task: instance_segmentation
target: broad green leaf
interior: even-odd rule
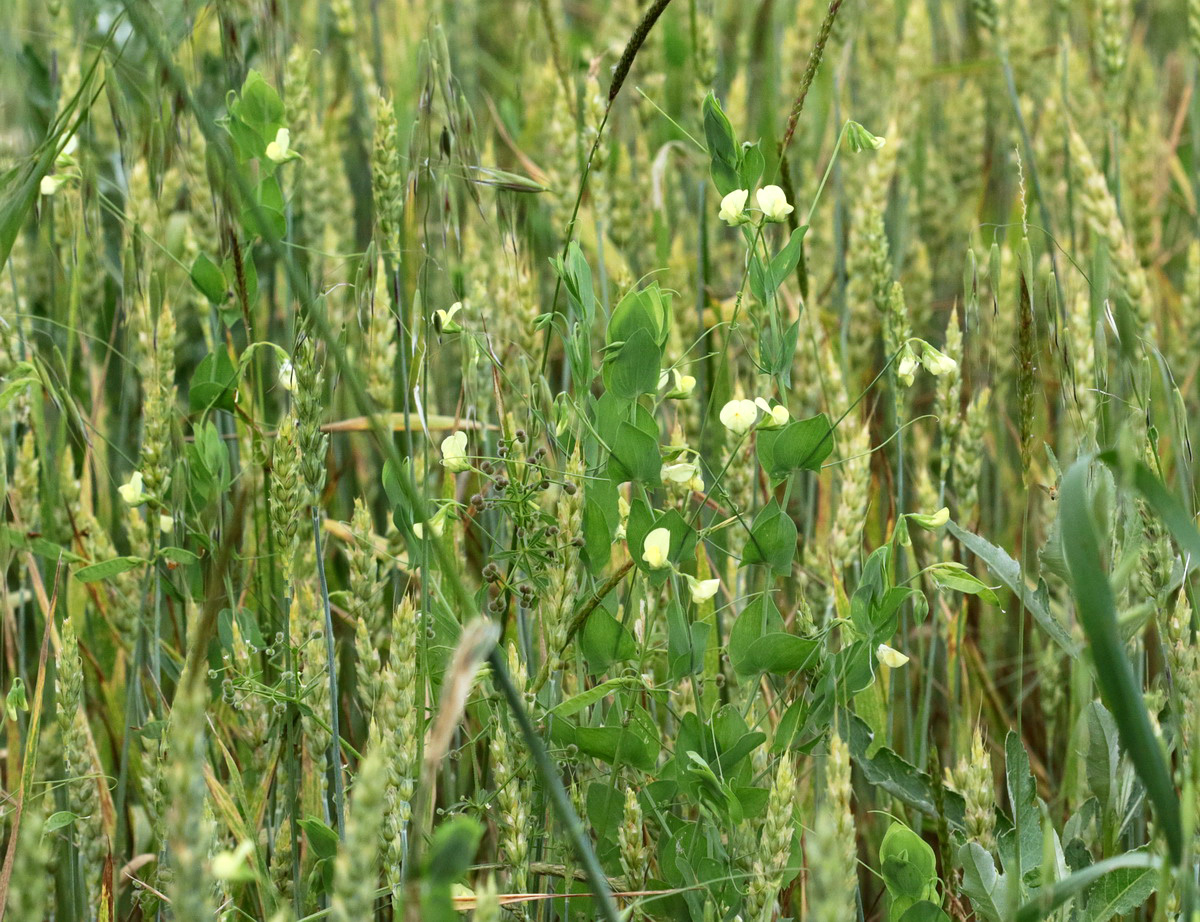
[[[1089,922],[1107,922],[1114,917],[1127,915],[1142,905],[1157,888],[1161,874],[1155,864],[1143,868],[1131,867],[1115,868],[1105,875],[1089,889],[1085,911]]]
[[[840,717],[843,737],[848,743],[854,763],[868,782],[879,787],[907,805],[931,817],[938,817],[938,799],[933,788],[935,781],[887,748],[880,748],[868,759],[867,754],[873,742],[870,727],[854,714],[842,713]],[[961,795],[949,790],[943,790],[941,797],[946,821],[951,828],[964,829],[965,806]]]
[[[460,815],[443,822],[434,832],[426,859],[426,876],[435,883],[448,884],[456,882],[470,867],[485,830],[481,823],[472,817]]]
[[[219,346],[215,351],[206,356],[198,365],[192,379],[189,390],[189,405],[192,412],[204,412],[213,407],[231,412],[234,410],[233,392],[236,382],[236,369],[226,350]]]
[[[899,922],[950,922],[950,917],[935,903],[928,901],[918,901],[910,906],[899,918]]]
[[[777,430],[760,429],[756,436],[757,453],[761,464],[772,479],[779,480],[796,471],[802,470],[819,471],[823,462],[831,454],[833,447],[832,428],[826,415],[822,413],[814,417],[794,421]]]
[[[8,525],[0,525],[0,549],[9,548],[30,552],[49,560],[55,560],[62,559],[68,562],[80,562],[85,558],[67,549],[40,535],[32,535]]]
[[[284,113],[283,104],[277,92],[266,81],[261,73],[256,70],[251,70],[244,81],[236,114],[249,126],[257,131],[267,141],[273,140]]]
[[[706,97],[703,104],[703,118],[706,141],[711,159],[710,172],[715,186],[722,197],[740,186],[738,171],[739,155],[732,127],[715,96],[710,92]]]
[[[619,482],[634,481],[654,487],[661,483],[662,458],[657,441],[653,435],[627,422],[621,422],[613,441],[609,469],[611,476]]]
[[[201,253],[196,258],[193,263],[190,274],[192,282],[211,304],[216,305],[225,301],[229,294],[224,274],[205,254]]]
[[[319,858],[332,859],[336,857],[338,846],[338,835],[333,829],[317,817],[310,816],[298,821],[298,824],[305,833],[308,842],[313,851]]]
[[[730,661],[735,671],[744,675],[752,674],[758,671],[750,659],[750,649],[756,641],[768,634],[783,631],[783,621],[778,609],[769,595],[763,594],[748,603],[735,622],[730,634],[728,645]]]
[[[963,869],[962,892],[969,898],[976,913],[988,922],[1009,922],[1012,909],[1009,903],[1009,885],[1005,875],[997,871],[992,856],[976,842],[972,841],[959,848],[958,859]]]
[[[794,272],[801,256],[803,246],[803,242],[808,226],[802,224],[792,232],[787,243],[772,259],[770,267],[771,283],[774,289],[778,289],[783,282]]]
[[[756,515],[742,556],[742,564],[767,563],[777,575],[789,575],[795,554],[798,531],[796,524],[780,507],[777,501],[773,499]]]
[[[1085,916],[1089,921],[1102,918],[1091,914],[1113,910],[1102,919],[1132,911],[1153,892],[1161,863],[1158,857],[1143,851],[1133,851],[1096,862],[1041,890],[1036,898],[1020,907],[1013,918],[1013,922],[1037,922],[1048,917],[1061,906],[1090,887]],[[1102,888],[1097,884],[1122,871],[1129,871],[1128,876],[1123,876],[1114,881],[1112,889]],[[1149,889],[1142,893],[1147,884],[1142,881],[1143,875],[1150,876]]]
[[[819,647],[818,641],[781,632],[771,632],[752,642],[745,654],[744,664],[750,672],[768,672],[774,674],[785,675],[805,667],[815,660]]]
[[[1103,806],[1112,806],[1117,784],[1117,777],[1120,761],[1119,736],[1115,722],[1110,712],[1098,701],[1092,701],[1079,719],[1083,725],[1085,746],[1083,753],[1088,788]]]
[[[892,899],[904,903],[901,913],[916,901],[932,899],[935,895],[937,882],[936,859],[932,848],[918,835],[902,823],[894,821],[889,827],[879,847],[879,859],[885,884]]]
[[[1000,850],[1006,871],[1011,872],[1019,867],[1018,877],[1024,879],[1025,874],[1041,865],[1043,858],[1043,837],[1035,783],[1031,773],[1028,755],[1016,731],[1009,731],[1005,741],[1006,768],[1005,773],[1007,790],[1013,813],[1014,827],[1001,837]],[[1018,841],[1020,850],[1019,862],[1015,853]]]
[[[637,646],[632,635],[604,607],[598,607],[589,615],[580,635],[580,646],[585,658],[594,672],[601,672],[614,662],[629,660],[637,655]]]
[[[615,396],[628,400],[634,400],[643,395],[656,392],[660,373],[661,350],[648,329],[637,329],[617,351],[606,358],[604,372],[606,386]]]
[[[763,174],[765,167],[765,160],[759,142],[744,144],[741,148],[738,169],[738,176],[741,188],[750,190],[755,188]]]
[[[191,564],[196,563],[201,559],[197,554],[184,548],[172,546],[168,546],[160,549],[159,554],[166,559],[175,563],[184,564]]]

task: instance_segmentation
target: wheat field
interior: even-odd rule
[[[1200,496],[1193,442],[1200,406],[1200,0],[5,0],[0,5],[0,683],[0,918],[14,922],[454,922],[651,922],[1079,922],[1200,920],[1200,649],[1196,646]]]

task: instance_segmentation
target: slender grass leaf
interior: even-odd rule
[[[1064,479],[1060,495],[1064,549],[1080,620],[1091,646],[1096,680],[1106,704],[1115,719],[1122,742],[1154,806],[1173,861],[1178,861],[1182,853],[1182,829],[1178,798],[1159,742],[1152,728],[1140,688],[1124,649],[1118,627],[1114,595],[1103,565],[1095,526],[1090,510],[1087,485],[1090,461],[1084,458],[1075,462]]]

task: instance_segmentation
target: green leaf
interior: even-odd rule
[[[55,812],[47,818],[43,827],[43,834],[48,835],[73,824],[76,820],[80,818],[79,815],[67,810]]]
[[[1119,738],[1117,727],[1111,713],[1098,701],[1092,701],[1080,719],[1085,728],[1085,770],[1088,788],[1101,804],[1110,806],[1117,791],[1117,776],[1120,761]]]
[[[580,646],[585,658],[594,672],[601,672],[614,662],[630,660],[637,655],[637,645],[629,631],[604,608],[598,607],[589,615],[580,635]]]
[[[909,901],[905,908],[913,901],[933,898],[937,884],[936,860],[933,850],[921,837],[902,823],[894,821],[889,827],[879,848],[879,857],[882,875],[890,896],[895,900],[905,899]]]
[[[253,259],[243,259],[241,265],[240,272],[236,261],[231,257],[223,261],[222,268],[227,290],[234,292],[239,292],[244,284],[246,301],[249,308],[253,309],[257,302],[258,292],[257,271]],[[240,307],[231,305],[228,312],[236,318],[241,316]]]
[[[633,481],[653,487],[661,483],[662,459],[657,440],[653,435],[627,422],[622,422],[613,441],[608,473],[618,482]]]
[[[755,188],[762,176],[765,168],[765,159],[759,142],[743,144],[740,154],[738,169],[738,176],[741,188],[750,190]]]
[[[647,330],[660,348],[665,346],[670,327],[671,317],[669,300],[656,283],[641,290],[632,289],[624,295],[613,312],[608,324],[606,335],[606,345],[611,347],[631,339],[638,330]]]
[[[206,298],[213,305],[221,304],[228,298],[229,294],[226,284],[225,277],[220,268],[213,263],[205,254],[201,253],[196,258],[191,269],[190,277],[194,285]]]
[[[1023,880],[1028,872],[1040,866],[1043,859],[1043,837],[1035,783],[1031,773],[1028,755],[1016,731],[1009,731],[1005,741],[1006,769],[1006,784],[1010,804],[1013,810],[1014,827],[1002,836],[999,849],[1007,871],[1017,870],[1018,877]],[[1020,861],[1016,861],[1015,849],[1019,833]]]
[[[667,606],[668,646],[668,674],[672,679],[677,680],[703,671],[705,654],[710,625],[702,623],[690,623],[683,608],[677,599],[672,599]]]
[[[913,904],[899,917],[899,922],[950,922],[950,917],[935,903],[923,900]]]
[[[615,532],[615,526],[605,514],[603,507],[596,499],[589,495],[585,498],[582,519],[584,543],[584,555],[589,569],[594,575],[602,572],[611,559],[612,544]]]
[[[737,144],[732,127],[715,96],[710,92],[703,102],[703,118],[706,141],[711,160],[710,170],[713,182],[722,197],[737,188],[741,188],[738,167],[739,158]]]
[[[304,832],[308,843],[318,858],[331,860],[336,857],[338,849],[338,835],[333,829],[317,817],[310,816],[298,821],[298,824]]]
[[[470,816],[460,815],[443,822],[434,832],[425,863],[425,877],[435,884],[451,884],[457,882],[471,865],[485,830],[479,821]]]
[[[772,499],[757,515],[752,525],[741,564],[767,563],[777,575],[789,575],[796,548],[798,532],[796,524],[780,507],[776,500]]]
[[[189,405],[192,412],[204,412],[213,407],[231,412],[234,408],[232,392],[236,382],[236,369],[225,348],[218,347],[217,351],[205,356],[198,365],[192,379],[189,390]]]
[[[1000,600],[992,589],[968,571],[964,565],[956,562],[943,562],[934,565],[928,572],[934,583],[941,588],[954,590],[962,593],[978,595],[983,601],[996,606],[1000,606]]]
[[[1097,886],[1089,893],[1085,915],[1089,922],[1100,922],[1115,915],[1128,913],[1140,905],[1153,891],[1162,861],[1148,852],[1132,851],[1090,865],[1040,890],[1037,898],[1021,906],[1013,918],[1013,922],[1037,922],[1044,919],[1069,900],[1091,887],[1124,870],[1130,873],[1115,879],[1111,888]],[[1149,877],[1149,889],[1142,893],[1147,884],[1143,879]],[[1092,915],[1110,910],[1109,915]]]
[[[124,556],[114,558],[83,567],[75,571],[75,578],[85,583],[108,579],[129,571],[150,562],[144,558],[135,556]]]
[[[55,560],[62,559],[69,562],[79,562],[85,559],[79,555],[66,549],[43,536],[37,535],[32,535],[8,525],[0,525],[0,548],[6,547],[30,552],[49,560]]]
[[[795,270],[803,250],[803,241],[809,225],[801,225],[792,231],[787,244],[772,258],[770,268],[771,283],[774,289],[778,289],[782,284]]]
[[[28,711],[28,704],[24,680],[18,675],[13,681],[5,700],[5,711],[10,721],[17,721],[19,713]]]
[[[628,764],[646,771],[653,771],[659,750],[657,742],[646,734],[634,721],[627,727],[580,727],[575,730],[574,741],[581,752],[612,765]]]
[[[819,649],[817,641],[782,632],[771,632],[752,642],[746,652],[743,662],[748,672],[768,672],[773,674],[784,675],[804,668],[814,661]]]
[[[631,677],[619,677],[606,681],[566,699],[547,712],[546,717],[569,717],[609,696],[622,689],[630,689],[643,688],[644,684],[639,678]]]
[[[179,564],[193,564],[199,562],[200,558],[197,554],[184,548],[172,546],[168,546],[160,549],[159,554],[166,559]]]
[[[962,892],[969,898],[976,913],[988,922],[1008,922],[1011,912],[1009,901],[1009,886],[1005,875],[997,871],[992,856],[976,842],[972,841],[959,848],[958,859],[963,869]]]
[[[748,262],[748,279],[752,294],[761,302],[766,304],[768,300],[768,284],[767,269],[764,265],[760,256],[756,253],[751,253]],[[771,294],[775,294],[772,289]]]
[[[769,634],[783,631],[783,621],[778,609],[769,595],[763,594],[757,597],[746,606],[735,622],[729,636],[728,649],[731,664],[736,672],[743,675],[750,675],[758,671],[750,658],[750,649],[757,640]]]
[[[271,87],[257,70],[251,70],[244,81],[236,115],[249,126],[254,129],[267,141],[273,140],[283,117],[284,110],[282,101],[276,91]]]
[[[1079,649],[1059,620],[1052,614],[1043,599],[1025,583],[1019,564],[1003,550],[980,537],[963,529],[952,520],[947,523],[947,528],[954,537],[984,563],[992,574],[1012,592],[1017,595],[1021,602],[1052,640],[1074,659],[1078,657]]]
[[[936,781],[914,767],[888,748],[878,748],[872,756],[867,755],[873,743],[871,731],[867,724],[855,715],[843,713],[841,717],[843,738],[847,741],[855,763],[867,781],[885,791],[907,805],[931,817],[939,817],[938,800],[933,787]],[[951,790],[942,790],[941,797],[946,821],[951,828],[963,829],[965,808],[963,798]]]
[[[1086,912],[1089,922],[1104,922],[1118,916],[1124,916],[1142,905],[1157,888],[1160,876],[1160,872],[1151,855],[1145,855],[1152,860],[1146,868],[1126,867],[1113,869],[1089,889],[1086,907]]]
[[[1096,680],[1105,702],[1115,719],[1121,740],[1154,806],[1173,861],[1178,862],[1182,853],[1183,840],[1178,798],[1159,742],[1152,728],[1140,687],[1124,649],[1118,627],[1114,596],[1103,563],[1090,507],[1088,489],[1089,460],[1085,457],[1075,462],[1064,477],[1060,494],[1064,549],[1080,621],[1091,646]]]
[[[635,331],[617,351],[607,355],[604,366],[605,387],[618,397],[627,400],[634,400],[643,395],[656,392],[658,384],[662,352],[649,330],[643,328]]]
[[[590,321],[595,311],[595,299],[591,269],[577,241],[572,240],[569,245],[563,273],[562,274],[570,296],[573,300],[585,321]]]
[[[832,428],[826,414],[822,413],[814,417],[794,421],[779,429],[759,429],[756,438],[758,457],[764,469],[772,479],[779,480],[798,470],[819,471],[823,462],[831,454],[833,447]]]

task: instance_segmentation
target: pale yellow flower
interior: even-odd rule
[[[668,399],[683,399],[691,396],[695,389],[697,381],[694,376],[681,373],[678,369],[671,369],[670,372],[665,371],[660,374],[658,385],[659,391],[665,388],[671,383],[670,388],[664,396]]]
[[[926,343],[923,348],[922,363],[931,375],[938,376],[953,372],[957,367],[957,362],[952,358]]]
[[[471,464],[467,456],[467,433],[463,431],[456,431],[441,442],[442,464],[447,470],[456,473],[471,470]]]
[[[40,181],[39,189],[41,196],[53,196],[67,181],[68,177],[60,175],[54,175],[46,174]]]
[[[720,420],[723,426],[731,432],[739,435],[744,433],[754,426],[757,419],[758,408],[754,401],[746,399],[735,399],[726,403],[720,412]]]
[[[758,397],[754,402],[757,407],[763,411],[764,416],[760,425],[764,428],[776,428],[784,425],[789,421],[790,415],[785,405],[779,404],[771,406],[765,398]]]
[[[909,662],[909,657],[886,644],[880,643],[876,650],[876,656],[879,662],[883,665],[892,668],[898,668],[903,666]]]
[[[296,376],[293,363],[289,360],[285,360],[281,362],[278,373],[278,380],[279,384],[285,391],[290,392],[294,391],[296,384]]]
[[[277,131],[275,139],[267,144],[265,152],[267,158],[276,163],[281,163],[290,158],[290,131],[286,128],[281,128]]]
[[[124,502],[131,506],[137,506],[146,502],[149,497],[144,490],[143,475],[139,472],[134,472],[128,482],[118,487],[118,492]]]
[[[768,185],[758,190],[756,194],[756,200],[766,220],[774,222],[781,222],[794,210],[793,206],[787,202],[786,195],[778,185]]]
[[[668,559],[670,551],[671,535],[668,529],[660,527],[654,529],[647,534],[644,540],[642,558],[651,569],[661,569],[668,565]]]
[[[688,575],[687,580],[692,601],[698,604],[713,598],[719,589],[720,580],[716,578],[700,580]]]
[[[745,208],[749,195],[749,191],[745,189],[736,189],[725,195],[720,203],[719,218],[731,226],[735,226],[746,223],[749,219],[745,212]]]
[[[909,519],[915,524],[926,529],[933,530],[944,526],[949,520],[949,511],[947,507],[943,507],[934,513],[930,514],[923,514],[917,513],[909,514]]]
[[[462,331],[462,327],[454,318],[463,308],[462,302],[458,301],[453,303],[447,310],[439,309],[435,311],[435,316],[438,322],[438,326],[443,333],[454,333]]]
[[[916,369],[920,366],[920,361],[907,343],[902,349],[896,367],[897,378],[905,387],[913,385]]]

